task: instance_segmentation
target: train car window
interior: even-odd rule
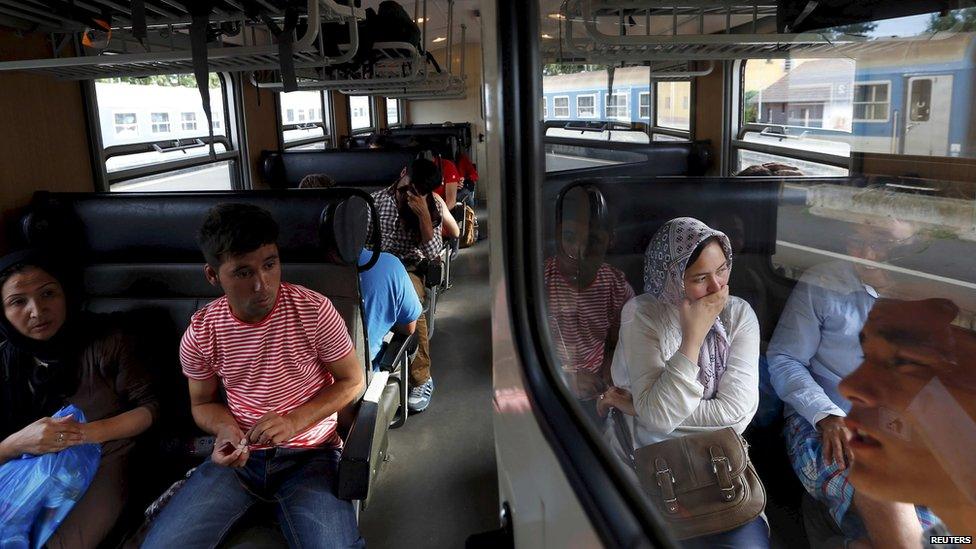
[[[355,132],[373,129],[373,117],[372,102],[370,96],[348,96],[351,125],[351,130]]]
[[[687,81],[681,82],[656,82],[657,105],[656,114],[656,126],[686,131],[690,130],[690,123],[691,111],[690,107],[691,89],[691,83]]]
[[[386,111],[387,115],[387,123],[388,127],[395,127],[400,125],[400,103],[398,99],[385,98]]]
[[[726,45],[765,41],[757,30],[775,28],[776,12],[749,26],[750,13],[727,2],[701,2],[680,12],[691,21],[678,32],[682,19],[669,10],[616,2],[579,2],[571,15],[580,19],[566,43],[577,46],[572,62],[620,56],[610,78],[602,66],[541,66],[544,101],[567,97],[570,123],[546,112],[546,173],[537,200],[543,240],[534,258],[535,296],[546,306],[536,320],[547,327],[546,357],[585,432],[602,444],[674,536],[736,547],[924,546],[934,531],[970,536],[973,520],[959,520],[963,500],[976,517],[971,457],[976,450],[976,189],[971,159],[976,158],[975,9],[892,18],[885,12],[841,29],[813,29],[809,45],[793,45],[767,60],[757,48],[729,63],[726,93],[740,101],[727,114],[692,112],[696,98],[692,82],[627,83],[646,53],[711,55],[727,61]],[[720,468],[700,467],[705,476],[677,481],[666,448],[678,438],[691,442],[725,427],[741,433],[765,490],[765,517],[727,529],[718,537],[694,535],[685,519],[695,511],[689,482],[720,482]],[[732,123],[727,136],[733,152],[728,172],[706,177],[688,172],[688,151],[677,145],[639,147],[609,138],[625,107],[633,124],[645,117],[654,122],[645,134],[658,141],[657,127],[689,129],[692,119]],[[746,37],[737,43],[698,13],[709,10]],[[584,120],[579,98],[597,95],[598,120]],[[926,174],[896,175],[896,162],[930,170]],[[586,133],[606,142],[597,146],[568,141]],[[555,36],[560,18],[543,19],[542,31]],[[645,154],[645,159],[612,158],[609,152]],[[720,305],[698,315],[713,299]]]
[[[139,78],[127,77],[95,80],[94,99],[97,107],[101,155],[104,162],[105,187],[112,191],[168,191],[233,189],[239,180],[239,153],[234,144],[236,136],[229,134],[226,126],[230,78],[211,73],[209,83],[215,158],[210,157],[209,134],[195,78],[191,75],[179,74]]]
[[[328,123],[330,119],[330,114],[328,94],[322,91],[309,91],[305,90],[278,94],[280,109],[282,140],[285,149],[298,150],[311,150],[327,148],[330,138]]]

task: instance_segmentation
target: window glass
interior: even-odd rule
[[[95,89],[102,145],[107,156],[105,166],[111,191],[147,182],[158,176],[164,181],[156,185],[143,185],[146,190],[159,190],[163,187],[195,189],[202,185],[196,179],[201,171],[209,176],[217,173],[230,175],[214,178],[210,188],[231,188],[230,179],[236,178],[236,160],[220,159],[225,169],[205,171],[218,163],[190,168],[179,168],[179,163],[210,155],[210,151],[205,141],[208,135],[206,120],[195,78],[191,74],[154,76],[143,78],[116,78],[95,80]],[[209,89],[216,153],[221,154],[235,153],[220,139],[227,137],[224,81],[216,74],[210,74]],[[186,178],[164,179],[174,174],[173,169],[185,170]],[[142,175],[149,166],[158,168],[159,174]],[[139,167],[141,180],[132,179],[131,171]],[[179,187],[183,181],[188,187]]]
[[[349,96],[349,103],[351,123],[351,128],[353,131],[372,128],[372,102],[370,96]]]
[[[566,118],[570,117],[569,96],[558,96],[553,98],[553,102],[554,106],[553,115],[556,118]]]
[[[148,192],[212,190],[233,190],[233,182],[236,177],[234,161],[222,161],[206,165],[176,170],[128,180],[112,185],[112,192]]]
[[[399,100],[395,99],[385,98],[387,118],[387,124],[390,126],[396,125],[400,123],[400,113]]]
[[[170,132],[169,113],[157,113],[155,112],[151,114],[152,124],[152,133],[166,133]]]
[[[640,118],[644,119],[648,119],[650,116],[650,93],[645,91],[646,92],[640,92],[639,97],[639,107],[640,111],[639,114]]]
[[[615,92],[614,94],[606,96],[606,117],[628,120],[630,118],[629,107],[629,92]]]
[[[287,149],[289,143],[319,138],[323,143],[328,134],[323,116],[323,92],[317,91],[300,90],[294,92],[278,94],[280,104],[282,121],[282,137]]]
[[[597,116],[596,107],[596,95],[579,95],[577,98],[577,113],[579,118],[594,118]]]
[[[932,79],[918,79],[911,81],[910,108],[910,120],[913,122],[925,122],[929,121],[932,96]]]
[[[690,130],[690,113],[689,102],[691,91],[691,82],[656,82],[657,110],[656,114],[657,126],[682,130]]]

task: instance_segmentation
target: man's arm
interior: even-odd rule
[[[415,332],[416,328],[417,321],[415,320],[405,324],[396,324],[390,329],[395,333],[405,335],[410,335]]]
[[[243,432],[225,404],[220,401],[219,392],[219,381],[217,375],[203,380],[188,378],[191,406],[191,412],[196,423],[203,430],[216,436],[211,458],[214,463],[223,466],[240,467],[245,464],[249,456],[247,445],[243,444],[245,437]]]
[[[264,415],[247,434],[249,442],[256,444],[280,444],[307,430],[352,402],[364,388],[364,375],[362,366],[357,362],[355,350],[351,350],[343,358],[325,365],[326,370],[330,372],[334,382],[330,385],[324,387],[310,400],[283,416],[271,411]]]

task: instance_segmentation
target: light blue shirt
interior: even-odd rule
[[[422,306],[409,276],[400,259],[389,253],[381,252],[376,264],[370,269],[360,273],[360,284],[364,305],[364,310],[369,343],[370,363],[374,362],[382,346],[384,338],[394,325],[404,325],[417,320],[422,313]],[[358,263],[362,266],[367,264],[374,252],[364,249],[360,255]]]
[[[859,279],[851,263],[835,262],[812,267],[801,278],[794,289],[783,311],[767,351],[768,366],[772,384],[779,396],[786,404],[784,412],[787,417],[797,412],[813,425],[828,415],[846,416],[851,404],[837,391],[840,381],[859,367],[863,357],[859,334],[878,295],[876,291]]]

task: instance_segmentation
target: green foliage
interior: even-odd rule
[[[945,17],[935,14],[930,15],[926,30],[930,32],[953,30],[957,32],[970,32],[976,30],[976,8],[966,8],[949,12]]]
[[[157,75],[139,78],[135,77],[126,77],[102,79],[98,82],[107,83],[124,83],[136,85],[158,86],[169,87],[180,87],[197,88],[197,83],[196,78],[191,74],[173,74],[169,75]],[[215,89],[220,87],[220,80],[217,74],[211,73],[209,76],[209,88]]]
[[[580,64],[566,64],[555,63],[543,65],[543,76],[552,76],[566,74],[573,74],[583,72],[606,70],[606,66],[602,65]]]
[[[830,38],[839,38],[845,35],[856,36],[867,36],[878,27],[876,22],[863,22],[861,23],[857,23],[830,28],[823,33]]]
[[[744,121],[747,123],[758,121],[758,100],[759,90],[750,90],[745,92],[744,99]]]

